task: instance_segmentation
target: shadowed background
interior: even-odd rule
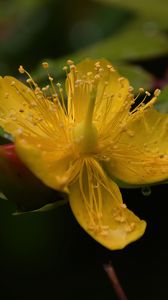
[[[168,190],[167,185],[151,187],[151,192],[148,196],[144,196],[141,190],[122,190],[123,197],[129,208],[148,222],[146,234],[138,241],[119,251],[108,251],[88,236],[80,227],[75,220],[68,205],[46,213],[32,213],[15,216],[11,215],[15,210],[15,205],[6,200],[0,200],[0,295],[2,299],[39,299],[43,297],[47,299],[99,300],[103,299],[117,299],[102,266],[111,260],[129,300],[152,300],[165,298],[167,294],[167,267],[168,259],[166,242],[167,238],[167,204]],[[86,57],[100,58],[105,57],[118,67],[122,75],[127,76],[135,89],[142,86],[150,90],[160,86],[165,88],[159,109],[167,113],[168,108],[166,99],[168,95],[166,88],[168,78],[168,44],[167,37],[168,23],[167,14],[168,4],[166,0],[142,0],[138,2],[127,0],[84,1],[80,0],[65,1],[43,0],[16,0],[4,1],[0,0],[0,73],[19,77],[18,66],[23,65],[34,74],[35,78],[42,82],[46,79],[40,63],[45,60],[49,61],[51,68],[51,73],[61,81],[64,77],[62,69],[68,57],[77,62]]]

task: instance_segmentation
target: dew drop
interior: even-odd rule
[[[143,186],[141,189],[142,194],[145,196],[149,196],[151,193],[151,187],[149,186]]]

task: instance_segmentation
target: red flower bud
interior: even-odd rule
[[[49,203],[54,203],[58,198],[58,194],[60,199],[60,194],[44,185],[39,179],[35,177],[19,158],[16,153],[14,144],[8,144],[4,145],[0,145],[0,191],[10,200],[16,203],[17,207],[17,210],[22,212],[34,210],[38,209]]]

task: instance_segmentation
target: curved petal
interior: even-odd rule
[[[69,105],[69,113],[74,114],[74,118],[78,123],[85,119],[86,114],[88,107],[90,99],[90,94],[92,89],[93,83],[97,75],[96,84],[96,99],[93,120],[97,123],[98,129],[102,128],[102,122],[105,131],[105,126],[109,126],[110,120],[114,118],[118,113],[122,111],[122,121],[124,112],[127,114],[129,110],[131,101],[127,101],[130,95],[129,88],[129,84],[128,80],[120,76],[114,69],[106,59],[102,59],[97,62],[96,60],[87,59],[77,65],[75,69],[73,67],[68,76],[66,84],[67,85],[67,89]]]
[[[117,185],[106,176],[97,162],[88,158],[81,164],[80,175],[78,180],[69,187],[70,193],[69,195],[71,208],[77,220],[87,233],[93,237],[97,241],[110,250],[121,249],[130,243],[142,236],[146,227],[145,221],[142,221],[137,217],[123,204],[121,195]]]
[[[35,136],[45,136],[56,133],[56,132],[61,130],[60,126],[60,121],[56,112],[56,106],[52,102],[45,98],[41,90],[37,87],[34,91],[16,79],[8,76],[0,79],[0,124],[7,132],[11,133],[14,137],[21,132],[28,133]],[[63,123],[63,117],[62,120]]]
[[[122,181],[130,184],[141,185],[157,182],[164,180],[168,178],[168,115],[164,115],[160,113],[153,109],[145,111],[141,118],[134,121],[127,125],[127,129],[122,134],[119,140],[115,146],[110,151],[107,155],[111,158],[106,164],[106,168],[108,172],[112,178],[116,178]]]
[[[70,181],[77,175],[78,169],[75,157],[69,144],[61,143],[61,139],[59,144],[53,139],[37,137],[27,136],[21,136],[16,139],[16,150],[20,158],[29,169],[45,184],[50,187],[54,189],[60,190],[67,191],[67,186]]]

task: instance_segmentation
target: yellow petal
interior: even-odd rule
[[[56,132],[56,128],[60,122],[57,117],[53,103],[49,101],[42,96],[42,98],[29,88],[16,79],[12,77],[5,77],[0,79],[0,124],[7,132],[11,133],[14,137],[21,132],[28,133],[32,135],[40,135],[44,136]]]
[[[168,178],[168,116],[160,113],[153,109],[144,112],[144,113],[140,119],[131,122],[127,127],[126,131],[123,132],[118,142],[113,149],[111,147],[110,156],[111,160],[106,164],[106,168],[111,176],[130,184],[147,184],[161,181]]]
[[[74,118],[78,123],[85,119],[89,103],[91,90],[92,90],[93,81],[98,74],[98,79],[96,79],[96,96],[95,109],[93,119],[97,124],[98,128],[102,128],[103,123],[103,129],[106,130],[105,127],[109,126],[109,121],[117,116],[119,120],[119,116],[117,114],[122,112],[122,121],[123,119],[123,113],[125,110],[127,114],[130,107],[130,100],[128,103],[129,89],[129,83],[126,79],[121,77],[111,66],[110,70],[110,63],[106,60],[103,59],[99,60],[99,68],[95,69],[96,60],[87,59],[89,60],[85,60],[76,66],[76,70],[72,69],[68,76],[67,81],[67,89],[69,105],[71,113],[74,114]]]
[[[76,174],[78,168],[77,167],[73,153],[69,148],[69,145],[64,142],[61,143],[61,139],[59,145],[54,139],[26,136],[16,138],[16,150],[20,158],[31,171],[45,184],[50,187],[54,189],[62,190],[66,191],[66,188],[68,184],[73,178]]]
[[[145,221],[142,221],[137,217],[123,204],[120,192],[116,184],[108,178],[106,176],[97,162],[88,158],[81,164],[80,175],[78,180],[69,187],[70,206],[78,222],[87,232],[90,235],[97,241],[110,250],[121,249],[130,243],[141,237],[145,231],[146,225]]]

